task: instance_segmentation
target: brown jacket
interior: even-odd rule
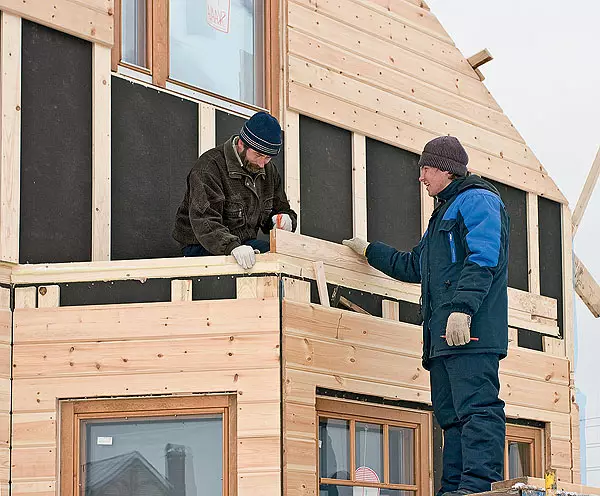
[[[234,136],[225,143],[202,154],[190,172],[187,179],[187,191],[177,213],[173,236],[182,246],[200,244],[213,255],[230,254],[232,250],[247,240],[256,238],[259,227],[267,234],[273,227],[272,216],[279,213],[287,213],[291,217],[294,231],[297,221],[296,213],[291,209],[283,189],[281,179],[273,163],[268,163],[262,171],[254,176],[242,168],[233,146]]]

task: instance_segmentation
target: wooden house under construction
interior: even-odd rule
[[[496,184],[511,216],[509,355],[501,364],[502,396],[507,405],[506,478],[541,475],[550,467],[564,483],[580,483],[578,415],[573,393],[573,286],[577,282],[591,309],[600,308],[591,277],[580,263],[574,282],[571,213],[565,198],[481,81],[480,58],[465,59],[425,3],[415,0],[1,0],[0,309],[0,493],[16,496],[83,495],[147,495],[300,496],[363,494],[433,496],[440,473],[441,435],[431,412],[428,373],[422,368],[418,286],[393,280],[370,267],[339,242],[355,234],[408,250],[418,242],[434,205],[417,181],[419,153],[429,139],[446,133],[459,137],[470,155],[470,169]],[[259,255],[253,270],[243,271],[230,256],[183,258],[171,235],[175,213],[185,191],[185,178],[198,155],[237,133],[246,118],[263,107],[279,118],[284,130],[284,151],[277,160],[288,197],[299,214],[300,233],[271,232],[271,253]],[[367,313],[334,305],[343,297]]]

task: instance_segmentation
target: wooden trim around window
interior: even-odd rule
[[[524,475],[532,477],[543,477],[544,474],[543,439],[544,432],[542,428],[517,425],[511,424],[506,424],[505,455],[505,480],[509,476],[508,472],[509,468],[508,447],[509,442],[518,442],[530,444],[530,456],[531,466],[533,473]]]
[[[60,443],[59,462],[60,472],[59,476],[60,494],[64,496],[78,496],[80,487],[79,470],[82,441],[81,422],[85,420],[129,418],[134,417],[146,418],[159,417],[179,417],[185,415],[194,416],[219,413],[223,413],[223,472],[228,475],[223,481],[223,496],[237,496],[236,476],[237,472],[236,421],[236,395],[230,395],[216,395],[173,397],[127,398],[95,400],[72,400],[61,401],[59,407],[60,414],[59,431]]]
[[[122,0],[114,0],[114,8],[113,17],[114,23],[113,27],[114,39],[114,43],[111,52],[111,71],[116,72],[121,59],[121,52],[122,34],[121,19],[122,9],[121,4]]]
[[[166,82],[169,76],[169,5],[168,0],[152,0],[152,10],[151,8],[152,26],[150,42],[152,57],[152,68],[153,84],[163,88],[166,88]]]
[[[264,105],[270,112],[275,117],[281,122],[283,118],[281,102],[282,68],[281,55],[282,55],[281,38],[281,29],[282,24],[280,16],[280,7],[279,0],[265,0],[264,11],[264,30],[265,28],[264,41]]]

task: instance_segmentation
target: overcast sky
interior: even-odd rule
[[[486,47],[495,58],[481,68],[486,78],[484,83],[574,208],[600,143],[600,18],[600,0],[581,0],[575,4],[559,0],[425,0],[466,58]],[[576,385],[586,397],[585,417],[600,416],[600,388],[597,383],[600,370],[600,323],[576,297],[577,334]],[[600,183],[589,204],[575,239],[575,251],[599,283],[600,281]],[[588,482],[600,485],[600,474],[590,474]]]

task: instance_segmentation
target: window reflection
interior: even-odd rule
[[[123,61],[141,67],[147,67],[146,57],[147,51],[147,0],[122,0],[122,21],[121,25],[122,51],[121,57]]]
[[[378,424],[356,422],[356,480],[360,481],[377,482],[383,482],[383,426]]]
[[[508,444],[509,479],[532,475],[531,468],[531,445],[528,443],[511,441]]]
[[[350,436],[349,438],[350,427],[349,422],[344,420],[321,418],[319,422],[319,454],[320,476],[324,478],[350,480]]]
[[[390,483],[395,484],[407,484],[411,485],[415,484],[414,451],[414,429],[389,426],[389,449],[390,471]]]

